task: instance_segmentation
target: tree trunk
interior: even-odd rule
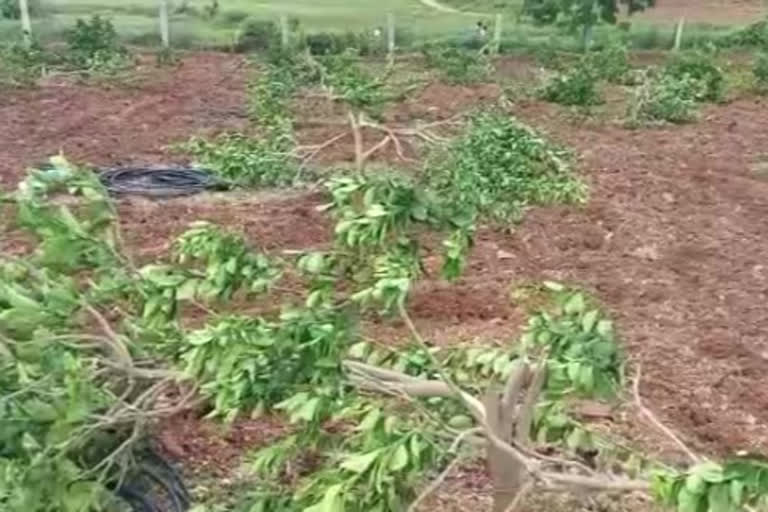
[[[493,512],[506,512],[508,508],[518,497],[526,482],[526,472],[524,467],[517,461],[488,441],[486,447],[486,452],[489,470],[493,483]],[[509,427],[503,419],[501,399],[498,393],[488,392],[483,402],[485,408],[487,425],[505,442],[510,442],[512,436]]]

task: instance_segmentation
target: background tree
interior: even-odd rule
[[[596,24],[603,22],[613,24],[617,22],[621,5],[626,5],[628,15],[655,6],[655,0],[526,0],[524,7],[524,14],[529,16],[538,24],[560,24],[574,30],[581,30],[585,50],[589,46],[593,28]]]

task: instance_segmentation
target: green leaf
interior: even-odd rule
[[[596,332],[604,337],[610,337],[613,332],[613,325],[612,321],[605,319],[598,321]]]
[[[448,421],[448,425],[452,428],[457,429],[464,429],[471,428],[474,423],[473,419],[469,416],[461,414],[452,416]]]
[[[598,310],[591,310],[585,314],[582,318],[582,330],[586,333],[591,332],[596,323],[599,314]]]
[[[569,298],[564,307],[565,314],[576,314],[583,313],[586,307],[586,303],[583,294],[579,293],[575,293]]]
[[[536,342],[542,345],[547,345],[551,343],[553,336],[551,332],[547,330],[541,330],[536,337]]]
[[[315,417],[320,400],[320,397],[313,397],[304,403],[290,415],[290,422],[294,423],[300,420],[308,422],[312,421]]]
[[[341,496],[342,484],[336,484],[327,488],[322,500],[318,503],[312,506],[304,508],[303,512],[344,512],[344,506],[343,497]]]
[[[685,481],[685,490],[689,493],[693,495],[703,495],[707,486],[707,484],[700,474],[694,472],[694,473],[688,475]]]
[[[408,452],[405,446],[401,443],[397,448],[394,453],[389,463],[389,469],[396,472],[402,470],[408,463],[409,458],[408,456]]]
[[[381,454],[384,449],[380,448],[364,454],[352,455],[346,458],[340,465],[341,468],[354,473],[359,474],[366,472]]]
[[[706,497],[702,494],[690,492],[687,487],[684,487],[678,495],[678,512],[699,512],[699,506],[701,502]]]
[[[348,351],[348,356],[353,359],[364,360],[367,356],[370,349],[370,345],[366,342],[358,342],[351,346]]]
[[[567,364],[566,369],[568,378],[572,383],[577,384],[579,380],[581,373],[582,366],[580,362],[576,361],[572,361]]]
[[[732,480],[730,483],[730,496],[732,503],[737,505],[741,505],[743,501],[744,497],[744,493],[745,485],[743,481],[737,480]]]
[[[414,461],[418,461],[421,457],[421,453],[425,447],[425,446],[421,441],[419,437],[415,436],[411,436],[409,442],[409,446],[411,457]]]
[[[316,274],[321,272],[324,267],[324,253],[318,252],[313,252],[308,254],[302,258],[302,268],[306,271],[310,273]]]
[[[493,365],[493,370],[494,374],[498,375],[502,375],[506,367],[509,362],[509,356],[502,353],[495,358]]]
[[[689,471],[698,475],[706,482],[711,483],[720,483],[724,481],[723,467],[716,463],[709,461],[697,465]]]
[[[25,451],[29,452],[33,452],[38,451],[41,447],[37,440],[29,433],[25,432],[22,436],[22,445]]]
[[[378,421],[381,416],[381,408],[374,408],[370,411],[369,411],[360,423],[356,430],[363,431],[370,431],[377,425]]]
[[[652,474],[651,490],[654,497],[663,504],[668,505],[677,505],[677,497],[674,493],[675,480],[667,473],[662,471],[654,471]]]
[[[565,286],[557,282],[551,281],[545,281],[542,283],[544,287],[552,291],[557,292],[562,292],[565,290]]]
[[[24,402],[23,407],[26,412],[30,417],[32,419],[37,422],[47,422],[54,421],[58,416],[56,409],[48,403],[38,399],[33,398]]]
[[[580,385],[583,391],[587,393],[592,393],[595,387],[594,374],[594,370],[592,366],[582,365],[580,369],[579,380]]]
[[[197,293],[197,289],[200,282],[196,279],[186,279],[177,289],[176,294],[178,300],[189,300],[194,299]]]
[[[4,298],[10,305],[10,306],[18,309],[37,310],[41,308],[41,304],[17,290],[16,286],[12,285],[5,285],[0,291],[0,297]]]
[[[575,428],[566,438],[566,444],[568,448],[574,451],[585,446],[587,439],[587,433],[583,430],[579,428]]]
[[[365,215],[373,218],[382,217],[388,214],[388,211],[384,207],[384,206],[378,203],[370,204],[370,207],[366,210]]]
[[[395,416],[387,416],[384,422],[384,431],[388,434],[394,433],[397,426],[399,422],[398,418]]]
[[[62,494],[62,504],[65,512],[87,512],[92,509],[92,505],[95,505],[96,491],[95,485],[91,482],[75,482],[68,486],[66,492]]]
[[[729,485],[727,484],[718,484],[710,486],[708,494],[708,500],[709,510],[715,512],[728,512],[733,509],[730,498]]]

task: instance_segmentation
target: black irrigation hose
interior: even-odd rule
[[[142,491],[127,484],[122,484],[115,492],[115,494],[129,504],[134,512],[158,512],[158,510],[151,501]]]
[[[113,489],[114,494],[128,504],[134,512],[187,512],[191,505],[191,498],[177,470],[162,457],[153,450],[147,450],[137,455],[141,461],[128,476]]]
[[[231,188],[231,184],[216,177],[204,169],[184,168],[118,167],[99,172],[100,181],[112,195],[139,195],[157,198],[175,197],[192,195],[207,190],[223,190]]]

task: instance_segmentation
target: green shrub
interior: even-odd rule
[[[582,62],[570,71],[554,74],[539,92],[540,97],[547,101],[568,106],[590,106],[602,103],[602,95],[598,88],[598,78],[593,70]]]
[[[15,86],[28,86],[34,84],[46,68],[57,63],[58,59],[55,55],[47,51],[38,43],[34,42],[29,46],[19,40],[0,47],[0,84]]]
[[[621,45],[616,44],[612,44],[601,50],[588,53],[584,58],[583,65],[590,69],[600,78],[612,83],[621,84],[625,83],[631,68],[630,67],[627,48]]]
[[[702,82],[687,76],[679,79],[666,74],[662,74],[657,76],[648,78],[645,84],[638,89],[628,111],[628,124],[637,125],[647,122],[664,121],[674,123],[682,123],[689,122],[695,119],[697,111],[697,96],[702,95]]]
[[[231,25],[231,26],[243,23],[250,17],[247,11],[239,10],[227,10],[222,13],[221,19],[221,23],[227,25]]]
[[[74,28],[66,33],[69,50],[69,58],[72,64],[81,69],[88,69],[108,71],[125,67],[130,59],[126,48],[120,44],[117,33],[112,22],[108,19],[95,15],[88,20],[78,19]]]
[[[475,51],[468,51],[453,47],[425,47],[422,51],[427,66],[440,72],[441,78],[448,83],[457,84],[464,84],[480,82],[487,80],[491,72],[491,64],[484,56]]]
[[[692,50],[676,54],[664,67],[663,74],[691,85],[687,78],[700,82],[701,86],[691,87],[698,94],[694,99],[698,101],[705,101],[716,102],[722,100],[725,92],[725,74],[716,61],[717,54],[711,50]]]
[[[757,91],[762,94],[768,94],[768,50],[759,53],[756,58],[753,67],[753,72],[755,79],[755,83]]]
[[[252,18],[247,18],[241,23],[236,35],[235,50],[242,52],[271,50],[280,46],[280,31],[275,22],[267,20],[263,20]]]
[[[427,176],[431,187],[450,204],[486,215],[495,220],[513,220],[527,204],[579,201],[585,196],[585,189],[582,183],[575,177],[563,151],[514,118],[505,113],[487,112],[476,115],[471,121],[465,132],[448,150],[447,155],[428,166]]]
[[[762,20],[752,24],[729,35],[720,40],[718,45],[722,47],[732,47],[736,46],[745,47],[768,47],[768,20]]]
[[[528,0],[525,4],[525,13],[530,16],[536,24],[545,25],[552,24],[557,18],[560,11],[560,6],[558,0]]]
[[[304,42],[312,55],[326,55],[339,53],[344,50],[340,48],[342,45],[338,36],[328,33],[317,33],[307,35]]]
[[[307,48],[311,54],[320,56],[327,55],[337,55],[351,49],[355,50],[358,55],[365,56],[384,54],[386,50],[386,41],[383,35],[376,35],[372,32],[365,32],[357,33],[352,31],[344,33],[328,33],[324,32],[307,35],[304,42]]]

